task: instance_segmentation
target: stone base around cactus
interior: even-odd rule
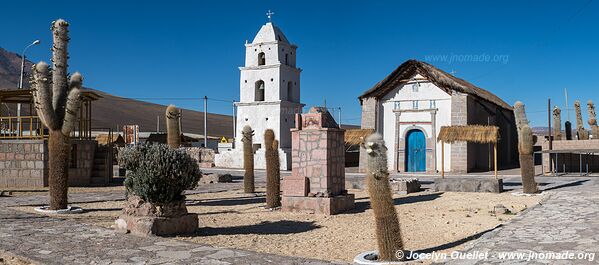
[[[120,231],[142,236],[156,235],[160,236],[190,234],[198,230],[199,222],[198,215],[193,213],[188,213],[185,204],[185,199],[178,201],[162,205],[158,205],[146,202],[136,196],[130,196],[122,213],[115,222],[115,228]]]
[[[296,212],[314,214],[332,215],[344,212],[354,208],[355,197],[354,194],[345,194],[343,195],[339,195],[332,197],[304,197],[286,196],[282,196],[281,205],[282,203],[282,211],[287,212]]]
[[[484,192],[499,193],[503,192],[503,179],[496,179],[493,177],[450,177],[446,178],[436,178],[434,181],[434,191],[470,192]]]

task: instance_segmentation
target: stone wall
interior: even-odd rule
[[[38,188],[48,186],[47,171],[48,149],[46,140],[0,140],[0,188]]]
[[[94,158],[96,150],[97,145],[97,141],[93,140],[78,140],[72,139],[71,142],[72,148],[72,152],[75,152],[75,154],[71,154],[71,158],[74,158],[74,161],[70,161],[69,166],[69,186],[86,186],[90,185],[92,176],[92,172],[94,165]]]
[[[376,128],[376,118],[377,100],[374,98],[366,98],[362,100],[361,127],[363,129],[371,129]],[[365,172],[367,160],[367,155],[364,148],[360,147],[359,162],[359,172]]]
[[[466,173],[468,168],[467,142],[457,142],[450,145],[451,150],[450,157],[451,167],[450,165],[450,170],[455,173]],[[467,100],[468,96],[465,94],[457,92],[453,92],[451,102],[451,125],[467,125]]]

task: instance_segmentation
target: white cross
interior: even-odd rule
[[[268,12],[266,14],[269,21],[270,22],[272,22],[272,15],[276,14],[270,10],[268,10]]]

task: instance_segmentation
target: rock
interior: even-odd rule
[[[391,178],[390,181],[391,189],[394,193],[401,194],[405,195],[410,193],[419,192],[421,187],[419,182],[418,179],[414,178]]]
[[[436,178],[434,182],[434,187],[435,191],[443,191],[466,192],[484,192],[501,193],[503,190],[503,179],[496,179],[492,177],[447,177],[445,178]]]
[[[211,174],[207,174],[203,175],[199,182],[200,184],[219,183],[228,183],[232,182],[232,176],[229,174],[223,174],[209,173]]]
[[[494,208],[493,212],[497,215],[498,214],[507,214],[511,213],[511,211],[505,207],[505,206],[501,204],[497,204]]]

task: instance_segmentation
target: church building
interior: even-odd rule
[[[254,131],[253,144],[256,151],[255,160],[255,168],[265,168],[263,141],[264,142],[264,130],[271,129],[275,132],[275,139],[279,140],[279,154],[281,162],[281,169],[287,170],[291,168],[291,129],[295,127],[295,114],[301,112],[304,105],[300,103],[300,77],[301,69],[296,67],[297,46],[289,42],[281,30],[271,22],[264,24],[251,43],[245,43],[245,66],[240,67],[240,101],[236,103],[237,110],[235,140],[235,148],[230,151],[226,151],[216,155],[215,160],[216,167],[243,168],[242,131],[244,126],[249,125]]]
[[[415,172],[436,173],[441,170],[441,143],[436,140],[441,127],[457,125],[493,125],[499,127],[500,140],[499,138],[497,157],[500,168],[516,166],[518,155],[516,126],[512,107],[494,94],[443,71],[427,63],[415,60],[407,60],[376,85],[358,97],[362,108],[361,125],[362,129],[373,129],[382,134],[388,148],[388,169],[393,172]],[[489,144],[458,142],[452,144],[444,143],[444,168],[446,172],[462,173],[476,171],[488,171],[493,169],[493,147]],[[360,171],[365,170],[367,155],[363,148],[360,152]]]

